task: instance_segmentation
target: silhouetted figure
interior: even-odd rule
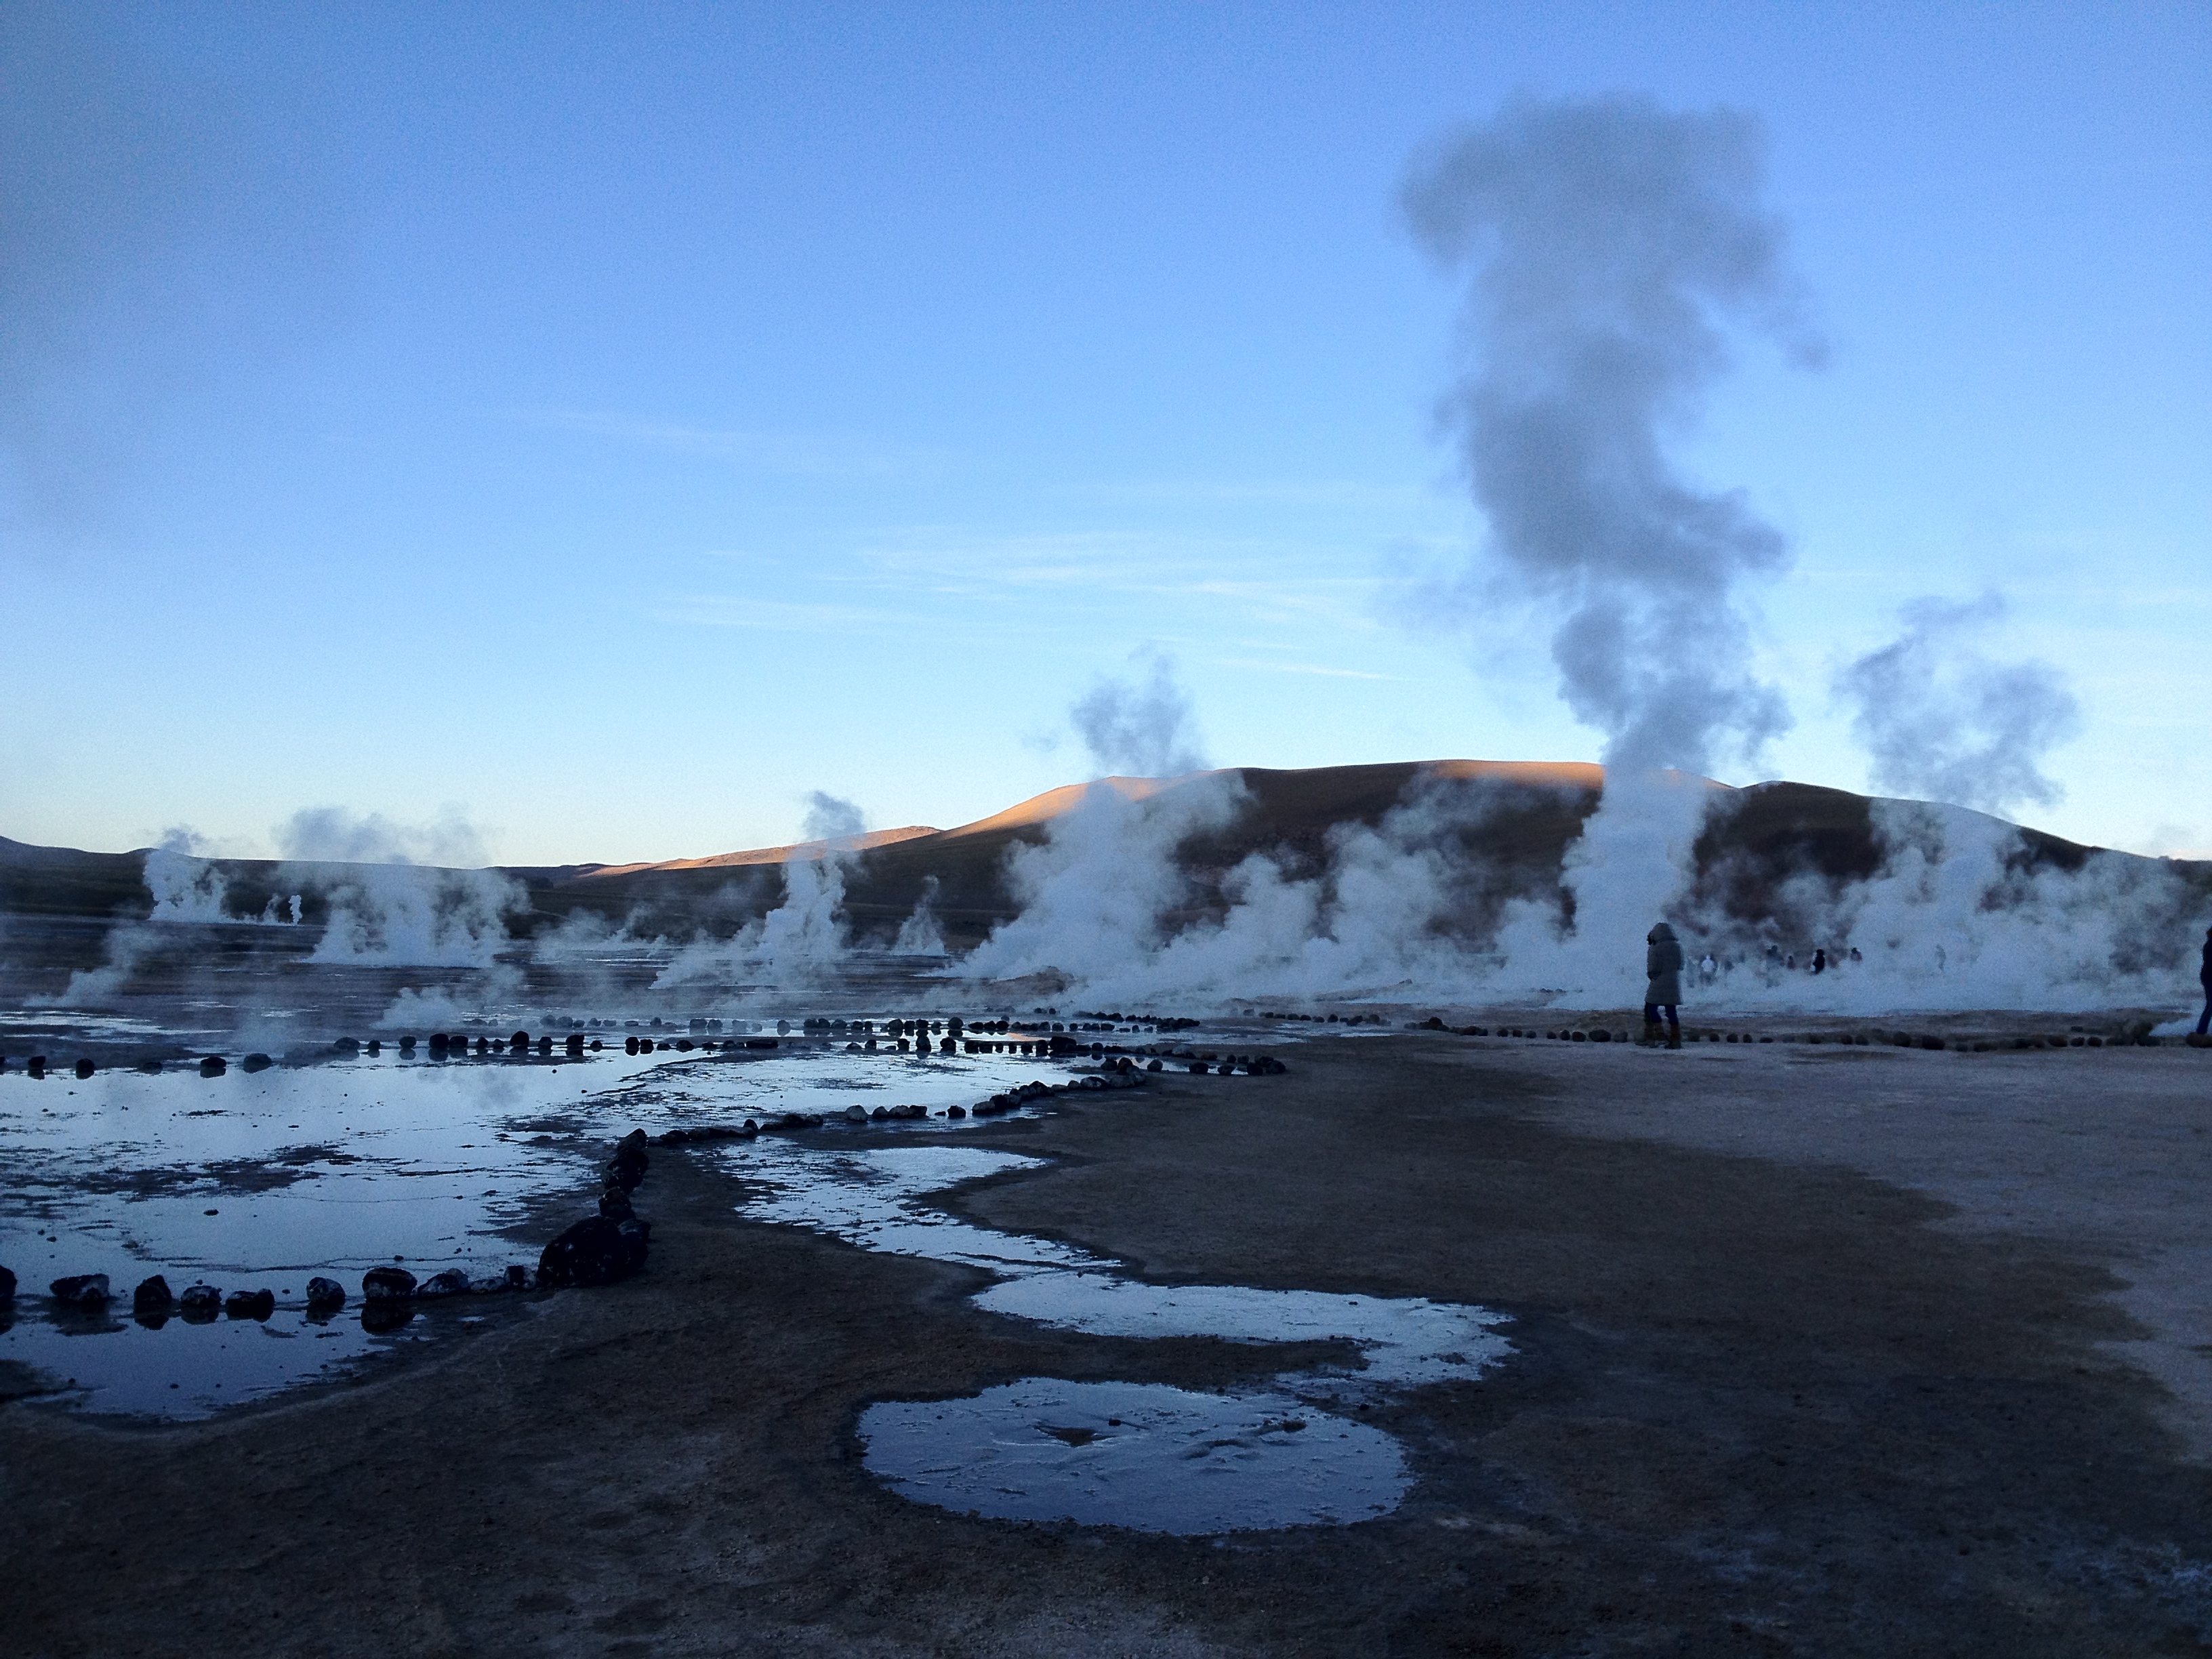
[[[1681,1047],[1678,1009],[1681,999],[1680,975],[1685,959],[1683,951],[1668,923],[1657,922],[1647,936],[1647,986],[1644,1001],[1645,1042],[1651,1043],[1658,1041],[1661,1015],[1663,1011],[1667,1030],[1666,1047],[1674,1050]]]
[[[2195,1030],[2198,1035],[2204,1035],[2212,1030],[2212,928],[2208,928],[2206,939],[2203,949],[2200,982],[2205,994],[2206,1005]]]
[[[1828,965],[1826,954],[1824,948],[1815,950],[1811,966],[1811,973],[1816,975],[1825,972]]]

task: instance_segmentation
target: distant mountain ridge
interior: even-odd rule
[[[1324,868],[1340,825],[1377,825],[1414,795],[1444,799],[1452,836],[1497,889],[1533,888],[1553,878],[1602,790],[1603,770],[1594,763],[1447,760],[1289,769],[1235,768],[1165,779],[1115,777],[1054,789],[951,830],[917,825],[869,832],[835,848],[845,856],[843,913],[857,937],[887,939],[925,898],[956,949],[979,939],[1019,908],[1006,878],[1009,851],[1039,841],[1094,787],[1136,801],[1233,777],[1243,805],[1225,825],[1192,835],[1178,851],[1192,886],[1188,916],[1218,910],[1221,879],[1249,854],[1263,852],[1295,874]],[[649,863],[501,867],[527,894],[528,908],[511,924],[523,936],[582,912],[631,923],[636,932],[686,937],[707,922],[726,927],[781,902],[784,863],[827,856],[833,843],[817,841]],[[1708,782],[1730,809],[1713,813],[1695,852],[1701,884],[1722,884],[1705,896],[1735,908],[1753,906],[1791,874],[1814,873],[1837,882],[1873,875],[1884,857],[1869,796],[1779,781],[1739,788]],[[0,841],[0,914],[100,918],[145,915],[144,853],[97,854]],[[219,860],[234,915],[256,915],[270,897],[307,886],[307,921],[319,921],[313,874],[338,882],[349,866],[309,866],[276,860]],[[2096,850],[2031,828],[2019,830],[2021,865],[2075,870]],[[2212,862],[2164,861],[2203,885],[2212,890]]]

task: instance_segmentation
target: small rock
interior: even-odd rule
[[[311,1312],[329,1312],[342,1308],[346,1303],[347,1294],[338,1282],[327,1277],[317,1276],[310,1279],[306,1287],[307,1306]]]
[[[14,1271],[0,1266],[0,1304],[11,1304],[15,1297],[17,1282]]]
[[[187,1320],[198,1322],[211,1319],[219,1312],[222,1304],[222,1295],[218,1288],[202,1283],[196,1283],[183,1292],[179,1300],[182,1312]]]
[[[49,1293],[55,1301],[72,1305],[94,1307],[105,1304],[112,1298],[108,1277],[101,1273],[62,1278],[52,1282]]]
[[[869,1115],[866,1109],[857,1104],[848,1106],[842,1115],[847,1121],[856,1124],[864,1124],[869,1121]]]
[[[358,1041],[349,1036],[336,1039],[331,1045],[331,1052],[337,1054],[347,1056],[356,1055],[360,1051],[361,1046]]]
[[[514,1291],[525,1290],[530,1287],[530,1278],[528,1270],[523,1264],[511,1263],[506,1267],[504,1276],[507,1287]]]
[[[143,1281],[136,1287],[133,1296],[133,1312],[140,1315],[167,1312],[174,1302],[173,1295],[164,1277],[157,1274]]]
[[[271,1066],[274,1062],[267,1054],[257,1052],[247,1054],[241,1062],[242,1069],[248,1073],[258,1073]]]
[[[363,1277],[362,1291],[364,1297],[372,1302],[407,1298],[414,1294],[417,1284],[414,1275],[404,1268],[392,1266],[380,1266],[368,1271]]]
[[[234,1291],[224,1300],[224,1312],[233,1320],[267,1320],[274,1312],[274,1294],[265,1287],[258,1290]]]
[[[227,1070],[227,1061],[221,1055],[208,1055],[202,1059],[198,1066],[199,1075],[205,1079],[223,1076]]]
[[[94,1063],[89,1058],[82,1058],[76,1062],[74,1069],[76,1077],[80,1080],[88,1079],[94,1076],[95,1070]]]
[[[416,1288],[414,1294],[417,1298],[439,1297],[466,1294],[472,1288],[465,1272],[457,1268],[448,1268],[432,1275]]]

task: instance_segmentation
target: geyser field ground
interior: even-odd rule
[[[553,1295],[465,1340],[418,1344],[368,1376],[199,1423],[146,1429],[17,1406],[0,1413],[0,1547],[11,1653],[1612,1654],[2181,1654],[2212,1650],[2212,1054],[2173,1048],[1968,1054],[1843,1047],[1704,1045],[1679,1053],[1397,1033],[1297,1044],[1284,1078],[1183,1078],[1037,1120],[978,1127],[962,1140],[1054,1160],[944,1200],[972,1220],[1121,1258],[1150,1279],[1434,1298],[1503,1310],[1514,1353],[1482,1379],[1398,1394],[1366,1415],[1403,1443],[1417,1484],[1395,1514],[1357,1525],[1202,1538],[971,1519],[900,1498],[863,1468],[855,1423],[872,1401],[962,1396],[1028,1376],[1255,1389],[1286,1367],[1347,1354],[1062,1332],[974,1306],[982,1273],[740,1218],[737,1165],[690,1148],[657,1150],[646,1194],[657,1226],[647,1273],[607,1290]]]

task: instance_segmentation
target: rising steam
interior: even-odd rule
[[[1525,595],[1565,609],[1552,643],[1565,696],[1577,717],[1606,732],[1608,766],[1709,771],[1717,748],[1752,752],[1789,724],[1780,696],[1750,673],[1748,628],[1736,591],[1747,578],[1774,574],[1788,562],[1783,538],[1735,493],[1702,492],[1676,474],[1661,440],[1690,425],[1729,360],[1726,325],[1775,336],[1800,361],[1815,361],[1820,349],[1802,319],[1778,222],[1759,205],[1762,142],[1756,121],[1738,112],[1674,113],[1638,98],[1512,103],[1492,121],[1457,133],[1413,170],[1402,199],[1415,234],[1444,267],[1470,271],[1464,320],[1471,363],[1444,404],[1475,499],[1488,520],[1491,592]]]
[[[1142,647],[1130,657],[1133,672],[1124,678],[1103,677],[1069,708],[1069,720],[1082,738],[1096,766],[1103,775],[1153,778],[1172,776],[1203,769],[1206,765],[1196,732],[1192,697],[1180,681],[1174,656],[1156,647]]]
[[[1870,754],[1872,781],[1877,790],[1999,812],[2022,802],[2054,805],[2064,792],[2039,769],[2045,753],[2075,732],[2080,726],[2079,707],[2055,666],[2034,661],[1999,663],[1983,653],[1975,641],[2006,616],[2006,601],[1994,592],[1966,603],[1924,597],[1904,607],[1899,637],[1854,661],[1836,678],[1837,694],[1856,707],[1852,729]]]

